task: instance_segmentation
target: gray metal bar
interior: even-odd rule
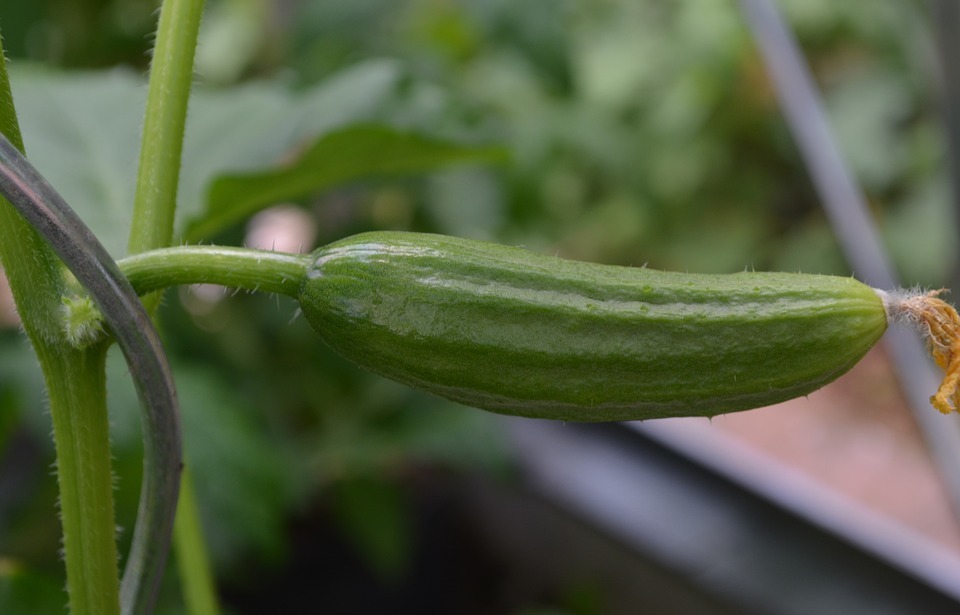
[[[740,0],[741,9],[761,52],[777,91],[787,122],[821,199],[824,209],[848,260],[859,278],[876,288],[889,289],[898,287],[895,273],[881,242],[863,195],[848,169],[833,137],[822,101],[797,43],[773,0]],[[950,495],[955,515],[960,518],[960,425],[955,416],[943,417],[931,408],[928,397],[936,390],[940,377],[929,358],[918,335],[895,326],[888,331],[886,341],[901,384],[916,420],[934,457]]]
[[[738,612],[772,615],[897,615],[957,613],[960,603],[960,557],[855,504],[824,503],[831,495],[824,487],[778,468],[765,466],[766,461],[735,443],[732,450],[719,450],[725,442],[705,423],[698,438],[689,419],[678,425],[682,441],[671,437],[670,421],[654,421],[635,430],[636,425],[565,424],[504,419],[514,442],[519,465],[534,490],[651,561]],[[772,498],[770,484],[777,485]]]

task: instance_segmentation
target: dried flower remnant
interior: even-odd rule
[[[888,313],[889,320],[907,323],[919,329],[927,343],[928,349],[936,362],[944,371],[944,377],[938,390],[930,399],[931,403],[939,412],[946,414],[957,412],[960,407],[960,316],[953,306],[938,297],[945,289],[923,292],[916,290],[880,293]]]

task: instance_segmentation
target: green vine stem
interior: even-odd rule
[[[43,346],[36,349],[47,380],[49,399],[56,443],[58,484],[60,496],[70,610],[73,615],[91,615],[119,613],[119,590],[109,434],[104,365],[107,345],[102,343],[95,347],[79,351]],[[65,374],[72,374],[67,378],[60,378]]]
[[[136,291],[142,295],[172,286],[203,283],[215,284],[252,291],[270,292],[296,297],[299,293],[304,276],[313,261],[311,255],[215,246],[181,246],[139,253],[121,260],[118,265]],[[188,612],[194,615],[215,615],[218,611],[217,603],[191,478],[186,467],[181,478],[180,500],[174,530],[174,543],[181,583]]]
[[[161,7],[156,42],[150,74],[131,229],[127,248],[132,254],[169,245],[172,238],[183,140],[191,85],[193,77],[193,63],[205,0],[164,0]],[[145,575],[163,571],[140,571],[135,556],[145,555],[156,564],[162,564],[162,559],[151,556],[149,543],[139,543],[135,541],[125,569],[121,597],[125,610],[132,605],[153,603],[147,596],[154,591],[150,583],[136,582]],[[170,501],[164,501],[164,494],[142,491],[138,522],[160,524],[163,531],[170,531],[176,504],[179,480]],[[156,307],[159,298],[147,298],[144,303],[148,312]],[[145,453],[150,446],[149,434],[144,430]],[[145,457],[145,475],[159,468],[148,468]],[[148,550],[142,554],[138,547]]]
[[[186,610],[191,615],[219,615],[219,608],[212,574],[203,534],[201,520],[195,496],[195,491],[189,466],[185,464],[181,479],[180,500],[174,530],[174,546]]]
[[[243,248],[215,246],[183,246],[154,250],[127,257],[118,261],[121,271],[140,295],[171,286],[204,283],[221,285],[245,290],[270,292],[296,297],[300,288],[303,277],[312,260],[310,254],[292,254]]]
[[[107,252],[75,213],[8,140],[0,135],[0,192],[34,228],[40,232],[96,304],[124,354],[143,406],[144,470],[140,504],[129,558],[120,591],[121,605],[125,613],[151,613],[165,564],[176,507],[181,455],[178,406],[172,378],[159,337],[138,297]],[[77,422],[80,426],[75,432],[80,447],[92,442],[100,448],[109,443],[107,430],[100,443],[85,432],[84,414],[75,410],[64,424],[71,426]],[[67,404],[83,408],[87,397],[74,395],[66,398]],[[110,477],[108,447],[104,475]],[[104,393],[95,391],[92,399],[101,400]],[[64,314],[65,323],[73,320],[69,314]],[[65,326],[62,340],[68,342]],[[98,364],[102,373],[103,354]],[[51,382],[51,390],[60,385]]]
[[[35,345],[41,343],[56,344],[60,336],[60,320],[58,299],[63,287],[63,282],[59,273],[60,264],[55,254],[42,238],[16,211],[4,198],[0,195],[0,254],[25,330]],[[0,39],[0,130],[19,151],[25,151],[15,111],[2,44]]]
[[[115,525],[104,375],[105,345],[91,347],[81,352],[70,348],[62,337],[60,303],[64,285],[59,260],[49,245],[4,198],[0,196],[0,254],[24,328],[38,357],[48,391],[56,447],[61,518],[70,610],[73,615],[115,615],[119,610]],[[23,144],[17,121],[3,53],[0,46],[0,131],[22,152]]]
[[[193,62],[204,4],[204,0],[164,0],[161,10],[148,90],[132,223],[127,250],[132,254],[169,245],[172,237],[184,132],[191,84],[193,76]]]
[[[82,351],[71,347],[62,340],[58,342],[31,335],[47,387],[57,455],[57,474],[70,609],[73,614],[114,614],[119,612],[119,594],[117,574],[112,482],[110,466],[109,438],[103,370],[106,344],[101,343]],[[14,271],[7,269],[11,280],[15,279]],[[24,313],[24,323],[31,318]]]
[[[144,252],[122,259],[118,264],[122,272],[137,292],[142,295],[172,286],[203,283],[217,284],[252,291],[270,292],[297,297],[305,274],[313,260],[310,255],[214,246],[181,246]],[[180,500],[174,528],[174,543],[181,583],[188,612],[194,615],[213,615],[218,612],[217,601],[202,532],[191,476],[185,466],[181,481]]]

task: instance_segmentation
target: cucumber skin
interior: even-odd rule
[[[878,340],[887,327],[885,308],[873,289],[851,278],[820,275],[748,272],[714,275],[684,274],[571,261],[497,244],[420,233],[372,232],[350,237],[317,250],[298,297],[306,319],[331,348],[367,369],[400,382],[464,404],[504,414],[584,422],[713,415],[769,405],[812,392],[847,372]]]

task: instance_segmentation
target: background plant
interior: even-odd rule
[[[278,160],[301,154],[320,136],[362,120],[415,131],[448,144],[501,141],[513,155],[507,166],[460,166],[425,176],[386,179],[355,176],[297,194],[269,195],[277,201],[295,202],[316,221],[315,244],[370,228],[431,230],[516,243],[590,260],[691,270],[774,269],[843,273],[843,267],[734,7],[686,2],[366,2],[293,3],[283,10],[265,2],[211,2],[199,60],[200,84],[191,111],[180,192],[180,230],[216,209],[214,196],[238,176],[268,174]],[[419,459],[469,467],[499,462],[496,427],[486,416],[424,397],[359,372],[320,346],[284,300],[239,295],[226,302],[184,292],[168,295],[160,317],[183,397],[185,430],[204,514],[217,568],[223,579],[244,579],[255,559],[282,562],[288,548],[283,526],[332,485],[346,493],[336,514],[383,571],[402,568],[404,503],[391,482]],[[920,14],[911,3],[784,2],[825,88],[835,126],[871,199],[906,279],[937,285],[949,260],[949,211]],[[24,57],[72,67],[144,66],[154,2],[23,2],[0,12],[25,137],[31,158],[93,227],[115,255],[123,254],[135,173],[134,164],[144,91],[137,73],[64,73],[30,65]],[[0,550],[60,585],[53,483],[47,476],[49,419],[42,413],[39,378],[13,327],[0,348],[0,428],[13,476],[30,484],[4,505]],[[131,527],[140,469],[134,399],[119,364],[110,359],[119,524]],[[193,238],[239,244],[248,233],[247,212]],[[363,520],[366,498],[380,498],[393,521]]]

